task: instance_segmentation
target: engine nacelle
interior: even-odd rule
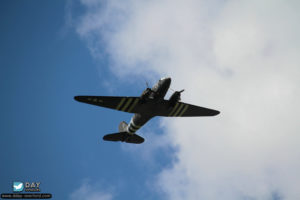
[[[180,101],[181,99],[181,94],[184,90],[184,89],[180,91],[175,91],[171,96],[169,99],[170,105],[172,107],[174,107],[176,103]]]
[[[175,91],[169,99],[170,105],[172,107],[176,106],[174,105],[181,100],[181,92],[180,91],[176,91],[176,93]]]
[[[143,92],[141,96],[141,99],[142,103],[146,102],[146,99],[148,99],[152,92],[153,91],[149,88],[146,88]]]

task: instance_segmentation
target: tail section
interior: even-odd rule
[[[144,138],[136,134],[133,133],[135,132],[128,132],[128,125],[126,122],[122,121],[119,125],[118,130],[119,128],[119,133],[108,134],[103,137],[103,140],[110,141],[120,141],[128,143],[132,143],[139,144],[144,142]]]
[[[120,141],[128,143],[132,143],[139,144],[144,142],[144,138],[136,134],[130,134],[127,132],[120,132],[118,133],[108,134],[103,137],[103,140],[110,141]],[[126,122],[125,124],[127,125]],[[120,126],[119,127],[120,129]]]

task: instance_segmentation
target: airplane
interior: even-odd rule
[[[162,78],[151,88],[147,87],[143,92],[140,97],[117,96],[75,96],[74,99],[81,102],[108,108],[130,113],[134,113],[134,115],[131,119],[129,125],[123,121],[119,124],[119,132],[105,135],[102,140],[111,141],[120,141],[122,142],[139,144],[144,142],[144,138],[136,134],[136,131],[152,118],[156,116],[171,117],[186,117],[209,116],[214,116],[219,114],[219,111],[207,108],[197,106],[181,102],[181,94],[184,90],[174,92],[168,100],[165,100],[164,98],[171,84],[171,78],[168,77]]]

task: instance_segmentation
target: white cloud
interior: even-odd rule
[[[172,150],[169,145],[167,145],[169,142],[169,138],[166,134],[160,135],[159,135],[152,130],[143,130],[144,128],[141,130],[139,130],[138,134],[144,138],[145,138],[145,142],[141,145],[136,145],[125,143],[123,143],[121,147],[123,151],[125,151],[131,153],[135,158],[138,157],[138,159],[141,159],[145,162],[143,162],[146,166],[151,168],[158,165],[161,165],[161,163],[157,163],[157,159],[156,159],[159,155],[166,154],[166,153],[171,151]]]
[[[113,198],[112,194],[111,194],[107,192],[102,192],[102,189],[99,184],[93,184],[95,185],[90,184],[87,180],[85,180],[80,187],[71,193],[70,198],[72,200],[112,200]]]
[[[177,0],[151,1],[109,1],[93,7],[87,6],[87,10],[77,28],[78,33],[86,40],[95,57],[104,49],[112,61],[111,69],[123,76],[148,76],[148,71],[152,74],[168,75],[173,78],[172,88],[177,89],[185,88],[182,99],[187,102],[220,110],[221,115],[211,118],[163,119],[162,123],[167,132],[171,144],[179,147],[176,156],[178,160],[172,167],[163,170],[158,176],[158,184],[169,199],[280,199],[295,200],[300,198],[300,148],[300,139],[298,122],[300,110],[299,105],[300,67],[299,10],[300,6],[298,1],[238,1],[234,0],[222,1],[181,1]]]

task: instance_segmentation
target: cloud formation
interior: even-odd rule
[[[101,192],[101,188],[99,184],[93,184],[95,185],[90,184],[87,180],[85,180],[80,187],[71,193],[70,198],[72,200],[112,200],[113,198],[112,194],[105,192]]]
[[[86,7],[86,11],[77,26],[77,32],[86,41],[94,57],[109,56],[111,63],[111,69],[118,72],[121,77],[143,76],[153,79],[153,74],[166,75],[173,77],[172,89],[186,89],[182,96],[183,101],[220,110],[221,114],[215,118],[162,119],[161,123],[166,130],[171,144],[179,149],[176,153],[177,161],[169,168],[165,169],[158,175],[157,182],[161,191],[170,199],[278,199],[295,200],[300,198],[300,158],[300,139],[298,122],[300,110],[299,105],[300,67],[300,29],[298,22],[300,18],[298,1],[244,1],[228,0],[198,1],[194,0],[182,1],[177,0],[149,1],[108,1],[104,2],[81,0],[82,4]],[[147,77],[150,71],[151,77]]]

